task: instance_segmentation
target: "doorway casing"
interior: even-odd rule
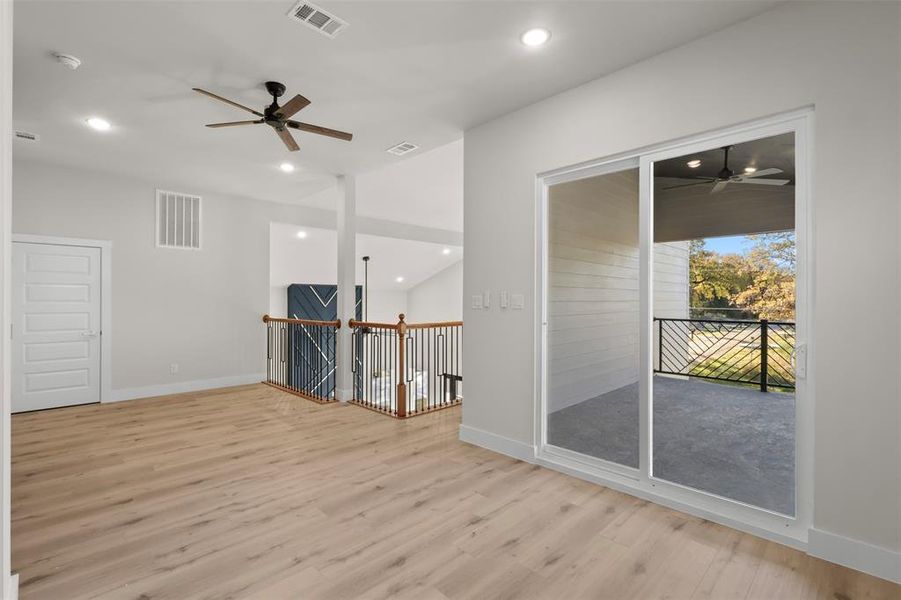
[[[101,254],[101,278],[100,321],[101,325],[100,342],[100,403],[112,401],[111,390],[112,379],[111,360],[112,329],[111,324],[112,309],[111,304],[111,261],[112,241],[24,234],[15,234],[11,236],[12,242],[98,248]]]
[[[536,463],[790,546],[805,550],[813,513],[813,409],[814,397],[812,369],[813,249],[813,211],[809,200],[812,165],[813,108],[806,108],[795,111],[538,174],[536,178],[536,316],[534,445]],[[795,441],[796,515],[790,517],[684,486],[654,478],[652,472],[652,362],[653,166],[655,162],[717,147],[744,142],[785,133],[795,133],[795,221],[797,256],[796,288],[797,326],[797,373]],[[640,460],[638,470],[552,445],[547,439],[548,231],[548,200],[550,186],[639,167],[639,384]]]

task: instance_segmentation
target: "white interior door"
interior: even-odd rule
[[[12,411],[18,412],[100,402],[101,248],[16,242],[12,246]]]

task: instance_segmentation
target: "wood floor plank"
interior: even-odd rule
[[[13,568],[20,573],[20,597],[27,600],[236,598],[349,600],[354,598],[415,600],[632,598],[889,600],[901,597],[899,586],[815,559],[803,553],[543,468],[459,442],[460,407],[401,421],[348,405],[319,405],[267,386],[252,385],[105,405],[90,405],[13,416]]]

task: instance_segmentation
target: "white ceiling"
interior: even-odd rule
[[[16,158],[112,170],[145,178],[183,181],[205,191],[229,193],[276,201],[307,204],[304,198],[333,184],[332,173],[363,173],[404,160],[385,153],[386,148],[406,139],[420,145],[420,153],[460,139],[466,129],[769,9],[777,2],[377,2],[321,2],[351,26],[332,40],[284,17],[293,2],[287,1],[176,2],[101,1],[85,2],[15,2],[14,121],[16,128],[40,134],[40,143],[15,143]],[[194,93],[190,87],[201,87],[258,108],[269,100],[260,84],[271,79],[286,83],[289,94],[302,93],[313,103],[297,115],[298,119],[352,132],[355,140],[350,143],[297,132],[301,151],[289,154],[270,130],[262,126],[213,130],[202,127],[204,123],[245,119],[247,114]],[[408,213],[435,210],[444,197],[403,191],[392,211]],[[522,30],[539,25],[552,30],[551,43],[540,49],[525,48],[517,39]],[[51,59],[51,51],[69,52],[84,60],[80,70],[69,71]],[[99,114],[113,123],[113,130],[102,135],[85,127],[84,118]],[[288,176],[276,169],[287,159],[299,168]]]
[[[357,268],[356,277],[358,285],[364,282],[363,256],[370,256],[369,271],[369,286],[372,291],[406,291],[462,259],[463,251],[461,247],[361,234],[356,237]],[[270,257],[271,268],[277,280],[270,283],[281,285],[293,283],[315,283],[328,284],[337,282],[337,233],[333,230],[303,227],[282,223],[270,223],[270,252],[278,255]],[[297,237],[298,230],[307,234],[303,240]],[[398,276],[404,277],[403,283],[395,281]],[[452,250],[449,254],[442,253],[445,248]]]
[[[461,139],[431,150],[416,154],[405,160],[359,175],[356,182],[356,203],[358,215],[453,231],[463,231],[463,201],[464,143]],[[303,198],[302,202],[306,205],[327,209],[334,209],[339,199],[337,186]]]

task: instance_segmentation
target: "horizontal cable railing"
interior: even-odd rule
[[[796,327],[794,323],[786,322],[692,319],[655,318],[656,334],[655,373],[681,375],[735,383],[756,384],[764,392],[770,388],[795,389],[794,359]]]
[[[400,418],[412,416],[459,404],[462,400],[462,321],[415,324],[407,324],[402,313],[397,324],[349,321],[353,332],[353,371],[354,393],[353,403]]]
[[[266,383],[297,395],[322,403],[335,401],[337,341],[337,331],[341,325],[340,320],[328,321],[272,318],[267,315],[262,317],[267,329],[267,368]]]

